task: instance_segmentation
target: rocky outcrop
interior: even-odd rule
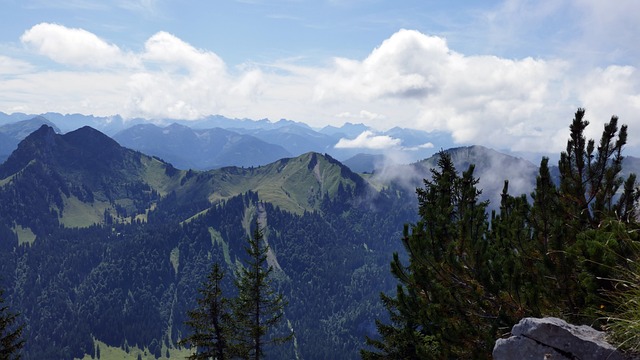
[[[528,359],[545,360],[567,360],[578,359],[585,360],[598,359],[621,360],[626,358],[605,340],[605,334],[586,325],[578,326],[569,324],[563,320],[556,318],[549,317],[547,318],[525,318],[513,327],[510,338],[497,340],[493,352],[494,360]]]

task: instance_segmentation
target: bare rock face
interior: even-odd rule
[[[585,325],[580,326],[572,325],[558,318],[550,317],[546,318],[524,318],[512,328],[512,335],[509,339],[497,339],[493,352],[493,360],[529,359],[544,360],[568,360],[577,359],[586,360],[597,359],[624,360],[624,356],[605,340],[605,334]]]

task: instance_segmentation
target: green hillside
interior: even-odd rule
[[[99,343],[102,357],[117,357],[143,351],[143,358],[179,357],[178,342],[188,330],[184,324],[188,310],[194,308],[197,290],[214,261],[222,265],[228,274],[224,291],[232,291],[233,274],[245,257],[244,242],[259,219],[269,246],[268,263],[276,267],[276,286],[288,299],[284,322],[295,331],[295,342],[278,350],[270,349],[273,358],[356,358],[365,336],[374,334],[374,319],[384,313],[377,294],[391,289],[387,255],[397,249],[402,224],[416,216],[414,204],[399,190],[373,190],[365,180],[331,157],[313,152],[254,168],[230,167],[208,171],[180,171],[164,161],[119,146],[106,136],[88,127],[61,136],[45,125],[25,139],[0,168],[0,279],[12,308],[21,313],[29,335],[24,359],[63,358],[86,358],[95,354]]]
[[[186,180],[178,192],[182,197],[191,200],[205,197],[213,203],[250,191],[257,192],[262,199],[286,210],[295,213],[319,209],[322,199],[326,196],[333,198],[338,192],[340,188],[363,191],[366,186],[363,179],[335,160],[328,156],[315,153],[307,153],[295,158],[283,159],[265,166],[250,168],[229,167],[200,173],[190,172],[185,176]]]

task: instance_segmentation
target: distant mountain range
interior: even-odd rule
[[[101,117],[76,114],[47,113],[39,115],[32,115],[20,113],[7,114],[0,112],[0,127],[38,117],[45,119],[62,133],[70,132],[83,126],[89,126],[113,137],[124,146],[166,159],[179,168],[207,169],[230,165],[245,166],[258,166],[286,156],[297,156],[311,151],[327,154],[342,161],[360,154],[382,155],[395,162],[410,163],[429,157],[440,149],[450,148],[453,144],[451,137],[440,133],[429,133],[413,129],[394,128],[387,131],[376,131],[362,124],[345,123],[342,127],[327,126],[321,129],[314,129],[303,123],[284,119],[274,122],[268,120],[232,119],[217,115],[191,121],[165,119],[153,122],[143,119],[124,119],[120,116]],[[383,148],[374,145],[375,137],[383,137],[391,139],[397,144],[393,147]],[[13,141],[7,143],[0,151],[0,160],[7,156],[17,143]],[[20,141],[27,135],[23,133]],[[336,147],[340,141],[343,145]]]
[[[220,128],[204,129],[195,129],[175,123],[163,128],[152,124],[145,124],[135,125],[114,135],[113,138],[123,146],[140,151],[146,154],[157,156],[182,169],[209,169],[227,166],[257,166],[267,164],[286,157],[290,157],[291,153],[281,146],[266,142],[250,135],[241,134]]]
[[[456,153],[454,161],[460,170],[472,163],[477,165],[476,173],[487,197],[497,203],[504,179],[510,179],[509,187],[512,193],[529,193],[533,187],[537,166],[524,159],[497,152],[480,146],[450,148],[451,140],[447,135],[397,127],[384,132],[372,133],[376,136],[385,136],[402,141],[397,149],[336,148],[336,144],[342,139],[352,140],[371,129],[362,124],[345,123],[342,127],[327,126],[319,130],[315,130],[303,123],[283,119],[274,123],[268,120],[231,119],[221,116],[211,116],[195,121],[178,121],[165,125],[157,125],[142,119],[124,120],[121,116],[99,117],[76,114],[66,115],[55,113],[34,116],[18,113],[9,115],[0,112],[0,163],[5,160],[21,140],[43,125],[49,125],[56,134],[74,130],[82,126],[89,126],[112,136],[121,145],[161,159],[180,169],[205,170],[230,166],[251,167],[265,165],[283,158],[294,157],[310,152],[325,153],[342,162],[357,173],[373,173],[375,178],[395,178],[412,186],[421,186],[421,178],[435,163],[432,156],[441,149]],[[624,159],[624,173],[640,171],[640,159],[628,156]]]

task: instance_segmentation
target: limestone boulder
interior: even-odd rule
[[[605,334],[586,325],[578,326],[570,324],[561,319],[548,317],[546,318],[524,318],[512,328],[511,337],[506,339],[500,339],[496,342],[493,352],[493,359],[498,360],[525,359],[548,360],[570,360],[574,359],[589,360],[605,359],[614,360],[624,360],[624,356],[605,340]]]

